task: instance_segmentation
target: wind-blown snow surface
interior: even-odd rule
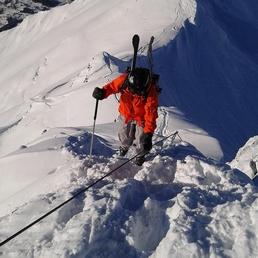
[[[257,3],[191,0],[157,1],[153,0],[123,1],[78,0],[67,6],[60,7],[28,17],[16,29],[0,33],[0,196],[0,242],[4,239],[121,164],[114,153],[118,145],[117,133],[117,102],[113,96],[99,104],[93,160],[89,160],[88,153],[95,102],[91,95],[94,87],[103,85],[123,71],[130,62],[132,51],[130,39],[135,32],[141,35],[140,64],[146,65],[146,47],[151,34],[156,38],[154,46],[155,71],[160,73],[163,91],[160,97],[159,117],[154,138],[154,143],[178,130],[183,142],[178,137],[174,143],[171,137],[154,147],[148,160],[142,168],[130,163],[24,233],[0,248],[0,255],[4,257],[193,257],[258,257],[257,188],[251,179],[245,175],[255,144],[245,146],[244,158],[239,154],[231,163],[225,164],[220,161],[232,159],[240,146],[250,137],[257,134],[257,110],[256,105],[258,94],[257,43]],[[238,33],[240,24],[244,35]]]

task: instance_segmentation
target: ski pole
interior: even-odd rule
[[[94,119],[93,128],[91,140],[90,149],[90,160],[92,156],[93,141],[94,139],[95,127],[97,115],[98,105],[99,101],[97,98],[95,108]]]

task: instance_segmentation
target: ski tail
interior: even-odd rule
[[[140,38],[138,34],[135,34],[132,39],[132,43],[134,51],[134,53],[131,65],[131,71],[133,71],[135,69],[136,65],[137,55],[139,46]]]
[[[158,83],[159,79],[159,74],[155,74],[153,71],[154,66],[152,52],[152,46],[155,38],[153,37],[155,36],[151,36],[148,46],[147,55],[149,67],[150,75],[151,80],[155,83],[157,92],[160,93],[161,93],[162,89],[160,87]]]
[[[149,45],[148,46],[147,55],[149,66],[150,73],[150,77],[152,78],[153,70],[153,64],[152,49],[152,45],[154,41],[154,40],[155,39],[153,35],[150,39]]]

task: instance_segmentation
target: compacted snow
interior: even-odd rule
[[[142,168],[130,161],[113,173],[26,231],[4,245],[0,245],[0,257],[82,257],[93,258],[150,257],[154,258],[181,257],[258,257],[258,242],[257,235],[258,198],[257,182],[249,161],[257,163],[258,135],[257,83],[258,77],[258,53],[256,48],[258,39],[258,3],[229,2],[210,0],[171,0],[167,1],[143,0],[132,1],[126,0],[77,0],[70,4],[30,16],[14,29],[0,33],[0,242],[1,242],[125,162],[117,157],[118,103],[114,96],[99,103],[92,159],[89,155],[95,101],[91,95],[94,88],[106,84],[127,68],[132,56],[131,38],[137,32],[141,38],[138,65],[147,66],[146,50],[149,39],[154,34],[154,70],[161,75],[160,84],[161,88],[158,125],[152,140],[156,143]],[[178,131],[177,137],[164,138]],[[128,154],[129,159],[134,155],[133,147]]]

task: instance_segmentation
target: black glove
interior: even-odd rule
[[[151,150],[152,146],[152,133],[144,133],[143,138],[143,147],[146,152],[149,152]]]
[[[95,99],[100,100],[104,99],[105,97],[105,90],[101,88],[96,87],[94,90],[92,95]]]

